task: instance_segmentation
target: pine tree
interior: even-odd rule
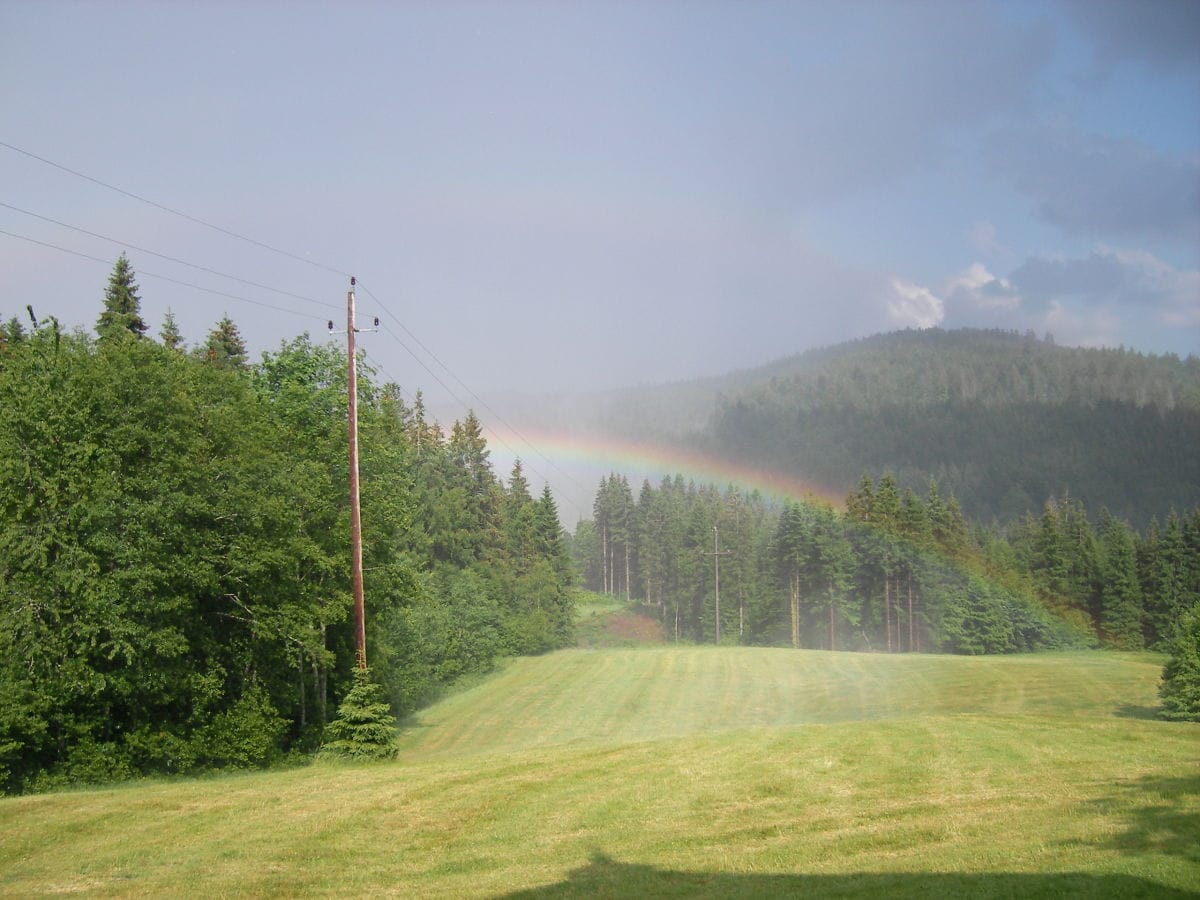
[[[879,481],[871,508],[873,523],[889,529],[897,527],[901,513],[901,501],[899,491],[894,477],[889,473],[883,475]],[[950,508],[951,513],[958,507]]]
[[[184,347],[183,339],[175,317],[172,311],[168,309],[165,315],[164,320],[159,335],[163,345],[170,349],[175,350],[182,351]]]
[[[1101,629],[1106,640],[1117,649],[1135,650],[1143,648],[1141,589],[1137,577],[1137,563],[1134,539],[1127,525],[1103,512],[1100,536],[1103,556],[1100,596]]]
[[[1147,643],[1151,645],[1167,643],[1173,638],[1181,613],[1190,606],[1190,593],[1187,589],[1187,559],[1182,524],[1177,514],[1172,509],[1161,532],[1157,529],[1157,523],[1153,523],[1144,548],[1143,590],[1145,594],[1146,617],[1150,635]]]
[[[134,272],[127,258],[123,252],[114,265],[105,293],[104,308],[97,322],[96,332],[103,339],[110,338],[129,333],[139,337],[145,335],[146,325],[140,314],[140,300]]]
[[[871,519],[874,496],[874,479],[868,474],[863,474],[860,479],[857,490],[850,492],[846,499],[846,514],[849,519],[866,522]]]
[[[359,760],[392,758],[396,755],[395,734],[395,719],[385,702],[382,688],[370,680],[370,669],[357,667],[354,671],[354,685],[340,704],[336,718],[325,727],[327,739],[321,750],[321,756],[346,758]]]
[[[226,314],[209,334],[204,345],[197,349],[197,355],[204,361],[221,368],[236,369],[244,368],[247,361],[247,354],[244,342],[236,325]]]
[[[545,559],[549,560],[561,584],[565,587],[571,585],[575,579],[575,570],[565,542],[557,506],[548,483],[544,488],[539,500],[535,501],[537,534],[540,553]]]
[[[1163,706],[1160,716],[1165,719],[1179,721],[1200,721],[1200,605],[1193,607],[1181,617],[1176,635],[1171,643],[1171,657],[1164,669],[1159,691]]]
[[[798,649],[801,644],[801,607],[802,573],[810,566],[811,537],[806,519],[801,506],[787,501],[778,521],[774,542],[774,553],[781,567],[788,586],[791,645]]]

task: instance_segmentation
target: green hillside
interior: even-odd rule
[[[1140,527],[1174,509],[1190,508],[1200,501],[1200,457],[1189,450],[1200,443],[1200,358],[1157,357],[1127,350],[1066,348],[1015,333],[931,330],[884,335],[784,361],[759,372],[754,382],[728,391],[717,403],[698,437],[715,453],[782,469],[826,485],[848,489],[863,472],[893,471],[902,486],[921,487],[931,476],[956,496],[971,519],[1009,521],[1039,510],[1048,496],[1072,495],[1094,510],[1104,507]]]
[[[566,651],[511,663],[495,676],[424,711],[407,724],[396,764],[331,766],[0,800],[0,895],[83,893],[94,896],[238,895],[575,896],[1181,896],[1200,889],[1200,730],[1150,718],[1162,659],[1153,656],[1090,653],[989,658],[867,655],[756,649],[662,647]]]
[[[572,398],[528,398],[512,404],[510,415],[531,425],[662,441],[791,475],[840,493],[850,490],[863,473],[893,472],[902,487],[922,490],[931,476],[957,497],[969,519],[1010,521],[1040,510],[1048,496],[1072,495],[1097,512],[1102,506],[1143,529],[1151,518],[1200,504],[1200,456],[1191,450],[1200,443],[1200,357],[1144,354],[1131,350],[1062,347],[1029,334],[976,329],[893,332],[814,350],[728,375]]]

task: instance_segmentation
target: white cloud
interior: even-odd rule
[[[894,275],[890,280],[892,295],[887,302],[887,308],[892,319],[896,324],[921,328],[928,328],[936,326],[943,320],[945,313],[943,301],[927,288]]]
[[[1008,280],[994,275],[981,263],[975,262],[961,273],[948,279],[943,293],[949,303],[968,306],[977,310],[1014,310],[1021,306],[1021,297]]]

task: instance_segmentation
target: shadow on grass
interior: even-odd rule
[[[1149,776],[1117,786],[1117,793],[1092,802],[1106,814],[1125,821],[1125,830],[1113,836],[1105,846],[1127,853],[1141,854],[1156,852],[1200,863],[1200,774],[1173,777]]]
[[[1128,704],[1118,707],[1113,713],[1116,717],[1125,718],[1147,720],[1157,720],[1159,716],[1159,707],[1155,706],[1148,706]]]
[[[509,898],[655,897],[768,898],[805,897],[832,898],[870,896],[877,898],[928,898],[947,897],[1018,898],[1047,896],[1072,898],[1127,897],[1183,898],[1195,895],[1132,876],[1076,873],[1050,874],[991,873],[987,874],[860,874],[838,875],[740,874],[671,871],[650,866],[620,863],[598,853],[589,864],[576,870],[560,883],[505,895]]]

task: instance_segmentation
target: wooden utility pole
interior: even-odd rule
[[[713,527],[714,539],[714,550],[712,554],[714,558],[715,596],[715,630],[716,644],[720,645],[720,606],[719,583],[719,558],[724,555],[731,555],[731,551],[720,552],[719,547],[719,535],[718,528],[714,523]]]
[[[357,664],[360,669],[367,668],[365,630],[365,611],[363,581],[358,439],[356,334],[360,330],[356,328],[355,311],[355,294],[356,278],[351,277],[351,289],[347,294],[348,418],[348,443],[351,526],[351,568]],[[332,320],[328,324],[330,333],[335,334]],[[374,323],[378,327],[378,317]]]
[[[367,668],[365,630],[365,608],[363,583],[358,438],[357,407],[357,380],[355,304],[355,291],[356,279],[351,277],[351,289],[347,294],[348,411],[349,478],[351,515],[352,588],[353,592],[357,666],[361,669]]]

